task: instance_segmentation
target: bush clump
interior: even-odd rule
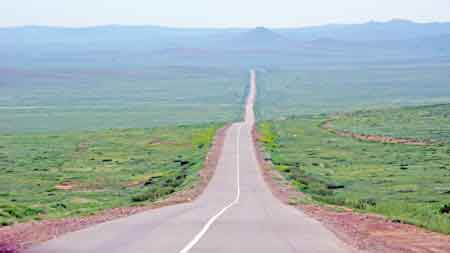
[[[175,188],[171,187],[152,187],[146,191],[142,193],[137,194],[132,197],[132,201],[135,202],[154,201],[164,196],[166,196],[174,192],[175,192]]]
[[[440,208],[440,213],[443,214],[449,214],[450,212],[450,204],[445,204],[444,206]]]
[[[355,207],[359,209],[366,209],[370,207],[373,207],[377,205],[377,200],[374,198],[363,198],[365,199],[360,199],[357,203]]]
[[[346,187],[344,186],[346,185],[335,182],[329,182],[331,183],[327,183],[327,189],[333,190],[342,189]]]
[[[145,191],[132,196],[132,201],[135,202],[154,201],[173,193],[184,183],[187,177],[185,170],[182,170],[165,176],[151,177],[143,186],[146,187]]]

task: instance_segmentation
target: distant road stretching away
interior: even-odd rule
[[[87,229],[71,233],[30,249],[30,253],[169,253],[207,253],[220,252],[229,253],[233,252],[248,253],[286,253],[290,252],[315,253],[334,253],[349,252],[339,240],[319,222],[310,218],[298,210],[282,203],[272,195],[261,174],[250,132],[255,122],[253,108],[256,96],[256,73],[252,70],[250,74],[250,90],[246,104],[245,121],[233,124],[228,130],[223,149],[215,174],[203,194],[195,202],[157,209],[91,227]]]

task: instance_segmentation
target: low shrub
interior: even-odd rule
[[[363,210],[368,208],[369,207],[373,207],[377,205],[377,200],[374,198],[363,198],[365,199],[360,199],[357,203],[355,207]]]
[[[446,204],[440,208],[440,213],[443,214],[449,214],[450,212],[450,204]]]

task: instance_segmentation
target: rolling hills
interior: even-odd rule
[[[24,65],[33,66],[38,62],[45,61],[47,65],[72,66],[94,63],[117,68],[167,64],[215,66],[232,65],[247,67],[256,65],[260,66],[277,65],[289,65],[351,63],[379,63],[391,61],[400,62],[449,62],[450,56],[449,42],[450,30],[450,23],[417,23],[401,20],[394,20],[389,22],[374,22],[350,25],[329,25],[325,26],[283,29],[270,29],[262,27],[251,29],[234,28],[224,29],[203,28],[185,29],[151,26],[123,26],[117,25],[80,28],[30,27],[0,28],[0,56],[7,61],[1,62],[0,67],[19,67]]]

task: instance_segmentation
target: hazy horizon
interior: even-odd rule
[[[272,28],[290,28],[316,26],[332,24],[347,24],[364,23],[372,21],[385,22],[394,19],[410,20],[418,23],[441,22],[450,22],[450,2],[446,0],[416,1],[399,0],[394,2],[388,0],[368,1],[346,0],[334,3],[323,0],[308,2],[283,0],[262,2],[254,0],[243,2],[232,0],[225,2],[213,2],[205,0],[195,0],[187,2],[177,2],[173,0],[158,2],[139,0],[134,0],[123,2],[109,2],[102,0],[87,0],[56,2],[49,0],[34,1],[18,0],[3,3],[0,13],[2,17],[0,21],[0,27],[5,28],[29,26],[41,26],[77,28],[111,25],[136,26],[157,26],[179,28],[249,28],[261,26]]]
[[[70,26],[48,25],[41,25],[31,24],[27,25],[7,26],[0,26],[0,28],[15,28],[38,27],[56,28],[79,29],[86,28],[107,27],[111,27],[115,26],[120,27],[158,27],[162,28],[183,29],[248,29],[257,28],[261,27],[271,29],[285,29],[306,28],[326,26],[339,25],[353,25],[373,23],[385,23],[397,21],[411,22],[417,24],[427,24],[446,23],[450,23],[450,19],[446,20],[426,21],[422,22],[414,20],[406,19],[392,18],[385,20],[369,20],[364,22],[348,23],[327,23],[315,25],[295,26],[290,27],[286,26],[285,27],[281,26],[279,27],[259,25],[251,26],[213,26],[209,27],[203,26],[190,26],[192,27],[184,26],[174,26],[154,24],[127,24],[113,23],[93,25],[79,26]]]

